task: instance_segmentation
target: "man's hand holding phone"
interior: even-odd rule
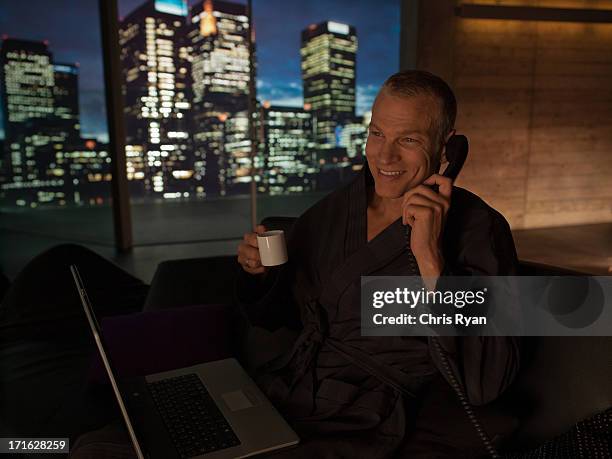
[[[439,174],[433,174],[420,185],[411,189],[403,195],[402,208],[402,214],[403,224],[411,225],[410,246],[419,266],[420,273],[422,277],[438,278],[444,266],[444,261],[442,253],[442,238],[446,216],[450,207],[452,188],[452,179]],[[437,184],[438,191],[432,189]]]

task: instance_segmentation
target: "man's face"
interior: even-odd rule
[[[440,116],[437,101],[429,95],[419,94],[412,96],[397,96],[383,88],[374,102],[366,147],[366,154],[369,167],[374,178],[376,195],[386,198],[400,198],[405,192],[419,184],[436,171],[438,164],[439,145],[435,145],[435,133],[432,127],[432,121]]]

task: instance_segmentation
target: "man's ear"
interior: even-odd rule
[[[440,168],[442,164],[448,163],[448,161],[446,155],[446,146],[449,140],[452,136],[456,134],[456,129],[452,129],[447,135],[444,139],[444,141],[441,147],[439,158],[438,173]]]
[[[452,128],[454,129],[451,129],[445,139],[445,140],[444,144],[446,145],[451,137],[455,135],[456,133],[456,129]]]

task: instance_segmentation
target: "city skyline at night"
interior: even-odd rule
[[[56,204],[61,206],[71,203],[101,204],[108,193],[107,184],[111,181],[110,160],[106,145],[81,136],[78,97],[78,66],[56,62],[46,42],[7,38],[2,41],[0,47],[0,91],[5,122],[6,138],[0,164],[0,195],[5,202],[23,206],[35,207],[39,205]]]
[[[351,176],[361,167],[368,117],[358,113],[357,69],[359,50],[359,30],[355,25],[328,19],[309,24],[301,29],[299,47],[294,54],[299,57],[301,97],[276,100],[258,90],[258,101],[250,104],[250,80],[261,74],[260,43],[255,41],[252,55],[249,46],[250,26],[246,4],[237,1],[205,0],[188,6],[187,0],[145,0],[119,20],[118,36],[124,109],[126,171],[131,198],[142,200],[202,199],[249,194],[253,180],[260,194],[286,194],[330,190]],[[83,124],[80,110],[82,67],[58,56],[48,40],[21,40],[4,35],[1,43],[3,52],[1,88],[5,135],[2,175],[3,200],[23,206],[105,203],[109,192],[95,184],[112,180],[106,156],[107,144],[98,136],[99,149],[84,146],[91,138]],[[252,141],[261,146],[252,156]],[[98,162],[96,150],[106,155]],[[253,108],[253,124],[248,120]]]
[[[256,36],[258,69],[257,90],[259,100],[266,100],[277,106],[300,106],[302,102],[302,85],[300,73],[300,32],[310,24],[330,20],[353,24],[363,39],[360,43],[357,59],[356,98],[356,111],[359,116],[368,110],[378,88],[386,76],[398,69],[399,39],[399,2],[395,0],[378,2],[374,21],[369,2],[343,0],[335,2],[312,1],[306,4],[274,0],[254,0],[254,19]],[[41,41],[47,40],[57,62],[79,64],[79,96],[81,127],[84,136],[106,139],[101,53],[97,1],[91,0],[78,2],[63,0],[54,1],[54,8],[49,9],[48,1],[32,0],[25,9],[17,0],[7,0],[0,5],[0,35]],[[120,16],[124,17],[144,2],[140,0],[118,0]],[[33,25],[31,13],[45,10],[45,21]],[[28,31],[27,24],[32,24],[32,29]],[[190,6],[199,2],[189,1]]]

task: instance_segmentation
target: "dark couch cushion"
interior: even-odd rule
[[[446,381],[440,375],[427,386],[419,401],[417,415],[413,429],[409,434],[404,448],[398,457],[475,458],[487,456],[487,452],[482,441],[459,401],[457,395]],[[489,404],[473,407],[473,412],[493,443],[497,447],[518,428],[518,419],[510,413],[509,408],[500,403],[493,402]]]
[[[233,298],[232,284],[237,267],[236,256],[217,256],[219,257],[196,258],[165,261],[159,264],[153,278],[145,303],[144,310],[158,309],[203,304],[232,304]]]
[[[534,447],[567,431],[575,424],[580,421],[612,407],[612,337],[552,337],[526,337],[526,350],[523,354],[521,372],[506,397],[513,405],[520,420],[520,428],[511,440],[514,447]]]

